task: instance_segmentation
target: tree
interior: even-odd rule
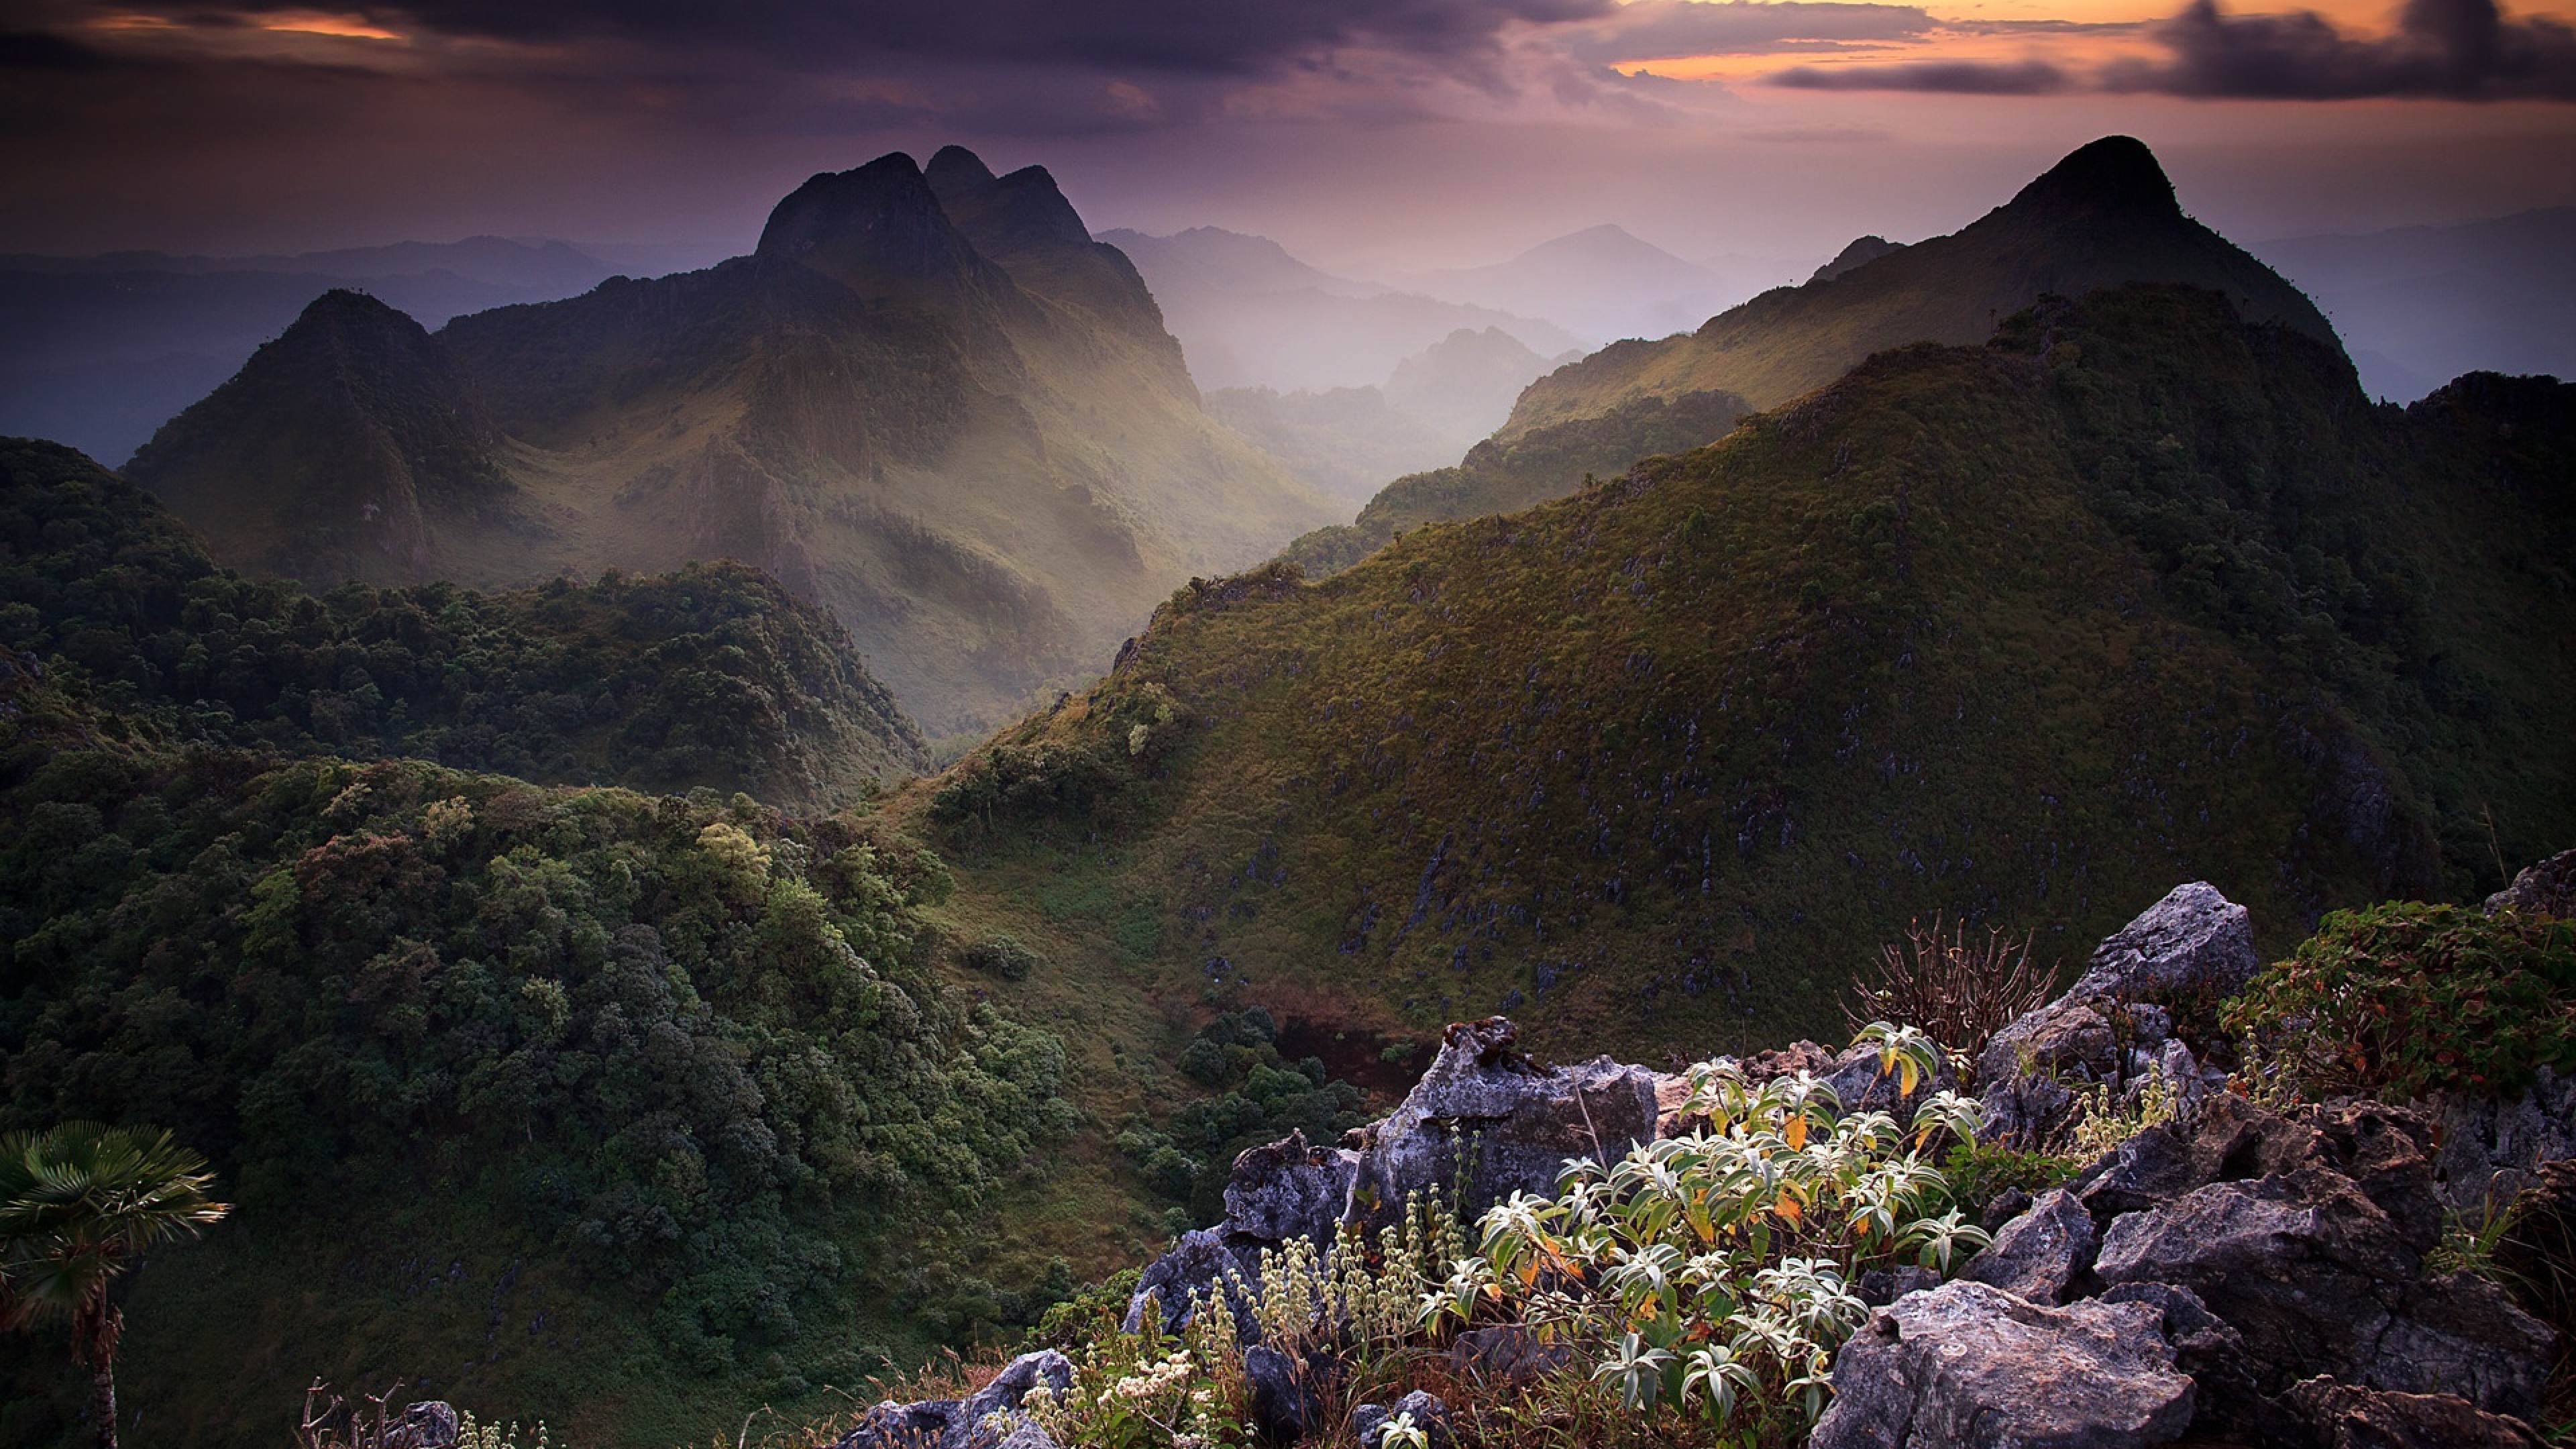
[[[196,1234],[230,1210],[208,1195],[214,1178],[202,1155],[174,1144],[169,1134],[73,1121],[42,1132],[13,1132],[0,1137],[0,1327],[21,1328],[52,1317],[68,1318],[74,1362],[92,1369],[97,1437],[101,1449],[116,1449],[116,1406],[112,1368],[124,1315],[110,1300],[111,1285],[155,1243]]]

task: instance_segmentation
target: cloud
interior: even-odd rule
[[[2196,0],[2181,14],[2153,28],[2153,37],[2172,54],[2169,63],[2117,62],[2102,77],[2106,88],[2194,97],[2321,100],[2390,97],[2435,97],[2479,101],[2509,99],[2576,100],[2576,29],[2549,18],[2505,19],[2493,0],[2409,0],[2399,13],[2396,32],[2382,40],[2348,35],[2312,10],[2283,15],[2229,16],[2211,0]]]
[[[1565,25],[1553,42],[1570,56],[1599,63],[1758,53],[1800,43],[1915,39],[1933,30],[1938,22],[1917,6],[1868,3],[1806,3],[1802,0],[1781,0],[1777,3],[1748,3],[1744,0],[1634,0],[1597,20]]]
[[[2005,95],[2034,95],[2058,93],[2075,88],[2075,80],[2055,65],[2040,61],[2005,63],[1927,61],[1831,68],[1798,66],[1771,75],[1769,83],[1790,88],[1817,90],[1896,90],[1948,94]]]
[[[1614,0],[1266,0],[1253,4],[1210,3],[1205,0],[854,0],[411,0],[366,8],[366,20],[395,33],[558,45],[609,41],[683,53],[713,51],[755,54],[790,65],[818,67],[896,57],[964,62],[1020,61],[1226,75],[1271,74],[1348,46],[1437,55],[1487,49],[1506,28],[1597,17],[1613,9]],[[119,11],[157,15],[196,25],[225,22],[258,25],[275,7],[260,0],[144,0]]]

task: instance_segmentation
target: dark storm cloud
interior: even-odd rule
[[[1764,3],[1705,3],[1701,0],[1635,0],[1596,22],[1568,27],[1558,46],[1570,55],[1599,63],[1762,52],[1800,42],[1913,39],[1931,30],[1937,23],[1920,7],[1869,3],[1804,3],[1800,0]]]
[[[2190,97],[2325,100],[2382,97],[2436,97],[2469,100],[2524,99],[2576,100],[2576,30],[2548,18],[2506,20],[2492,0],[2411,0],[2399,14],[2397,33],[2383,39],[2348,36],[2317,13],[2228,16],[2210,0],[2197,1],[2152,33],[2173,55],[2169,64],[2129,63],[2111,67],[2104,78],[2110,89],[2159,92]]]
[[[1515,22],[1552,23],[1603,15],[1614,0],[1260,0],[1256,3],[1171,0],[756,0],[415,0],[408,4],[357,6],[370,22],[398,32],[530,42],[620,41],[655,48],[751,52],[796,65],[825,66],[901,56],[952,62],[1024,61],[1236,75],[1269,73],[1348,46],[1442,55],[1483,49]],[[273,7],[246,0],[212,4],[150,4],[138,7],[194,23],[258,17]]]
[[[1770,76],[1771,84],[1798,89],[1823,90],[1896,90],[1944,94],[2013,95],[2051,94],[2074,89],[2074,82],[2062,69],[2043,61],[2012,63],[1950,62],[1914,62],[1841,68],[1795,67]]]
[[[39,32],[0,32],[0,71],[19,71],[91,73],[121,68],[124,63],[107,53],[54,34]]]

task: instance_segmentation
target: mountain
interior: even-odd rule
[[[1873,234],[1857,238],[1810,276],[1809,281],[1830,281],[1860,266],[1903,249],[1903,244],[1891,242]]]
[[[288,581],[245,579],[215,565],[198,537],[152,497],[59,444],[0,439],[0,647],[23,652],[110,694],[155,737],[194,745],[361,758],[405,756],[562,784],[617,784],[650,791],[737,790],[803,809],[833,809],[924,768],[924,740],[828,616],[738,563],[484,595],[441,583],[385,590],[350,584],[318,598]]]
[[[2257,254],[2309,292],[2344,336],[2366,387],[2377,396],[2408,402],[2427,393],[2439,379],[2474,369],[2576,376],[2576,266],[2576,207],[2556,207],[2458,226],[2402,228],[2356,236],[2309,236],[2257,244]]]
[[[1695,324],[1723,301],[1723,280],[1712,272],[1653,246],[1614,225],[1601,225],[1544,242],[1507,261],[1482,267],[1422,273],[1403,279],[1407,285],[1449,300],[1549,317],[1597,343],[1621,337],[1660,336]]]
[[[1507,332],[1491,327],[1478,331],[1461,329],[1397,365],[1385,386],[1389,403],[1464,441],[1481,438],[1503,423],[1520,391],[1553,364]],[[1573,361],[1571,354],[1555,361]]]
[[[739,558],[830,609],[866,650],[871,667],[934,732],[965,731],[1097,666],[1177,579],[1246,564],[1338,510],[1203,412],[1183,360],[1143,282],[1116,249],[1093,243],[1043,167],[995,177],[970,153],[951,147],[926,171],[902,153],[810,180],[774,208],[754,253],[693,274],[607,282],[578,298],[478,312],[426,335],[383,310],[328,296],[233,380],[167,426],[128,471],[209,533],[224,561],[327,584],[346,576],[507,586],[574,570],[671,570],[692,559]]]
[[[2335,333],[2310,301],[2257,260],[2182,213],[2166,176],[2147,147],[2130,137],[2109,137],[2081,147],[1997,209],[1953,235],[1920,242],[1829,278],[1768,292],[1677,337],[1618,343],[1535,384],[1518,403],[1506,433],[1603,413],[1628,398],[1715,389],[1736,393],[1757,407],[1770,408],[1835,379],[1871,353],[1921,340],[1963,345],[1981,340],[1998,321],[2048,293],[2067,295],[2134,282],[2175,282],[2221,292],[2250,320],[2283,324],[2332,345]]]
[[[447,245],[414,242],[298,255],[227,258],[124,252],[90,257],[0,256],[0,430],[58,438],[97,456],[123,461],[164,422],[240,368],[258,345],[277,336],[316,295],[334,288],[357,289],[435,325],[468,312],[571,295],[596,284],[618,268],[560,242],[522,242],[479,236]]]
[[[1203,387],[1316,391],[1381,384],[1402,360],[1435,345],[1455,331],[1498,328],[1544,356],[1579,346],[1577,339],[1553,321],[1401,291],[1327,274],[1306,264],[1269,239],[1201,226],[1162,238],[1124,230],[1101,233],[1134,260],[1188,356],[1193,374]]]
[[[2472,374],[2404,412],[2369,403],[2339,350],[2307,329],[2244,321],[2237,297],[2165,285],[2046,300],[1972,346],[1905,346],[1695,452],[1649,461],[1526,512],[1421,526],[1319,585],[1286,564],[1178,592],[1108,679],[900,796],[892,813],[959,854],[957,915],[1038,945],[1063,981],[1139,982],[1179,1004],[1221,980],[1228,996],[1416,1041],[1443,1022],[1508,1009],[1539,1041],[1707,1054],[1835,1029],[1836,993],[1897,922],[1935,912],[2037,934],[2041,959],[2068,957],[2180,879],[2205,879],[2252,908],[2278,952],[2329,906],[2494,887],[2493,858],[2533,859],[2576,834],[2576,608],[2562,565],[2576,539],[2576,386]]]

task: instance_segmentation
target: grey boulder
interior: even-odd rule
[[[2044,1194],[2030,1208],[2006,1224],[1990,1244],[1968,1264],[1961,1276],[2005,1291],[2036,1304],[2055,1305],[2065,1302],[2092,1266],[2097,1243],[2094,1221],[2073,1194],[2060,1187]]]
[[[1932,1292],[1913,1294],[1880,1311],[1839,1351],[1833,1370],[1834,1402],[1812,1431],[1809,1449],[2145,1449],[2178,1440],[2193,1419],[2195,1386],[2177,1367],[2155,1306],[2083,1301],[2061,1308],[2032,1304],[1983,1283],[1954,1282]]]
[[[872,1407],[851,1430],[834,1442],[831,1449],[1057,1449],[1051,1436],[1019,1412],[1032,1391],[1060,1397],[1070,1385],[1074,1367],[1062,1353],[1050,1349],[1019,1355],[979,1391],[962,1399],[921,1401],[902,1405],[888,1400]]]
[[[1358,1156],[1345,1220],[1373,1229],[1395,1222],[1411,1194],[1456,1194],[1456,1207],[1470,1218],[1517,1191],[1553,1196],[1564,1160],[1586,1156],[1608,1164],[1656,1134],[1659,1116],[1656,1078],[1651,1070],[1602,1058],[1571,1066],[1540,1070],[1515,1051],[1516,1029],[1508,1019],[1497,1017],[1447,1027],[1439,1056],[1392,1114],[1354,1133]]]

